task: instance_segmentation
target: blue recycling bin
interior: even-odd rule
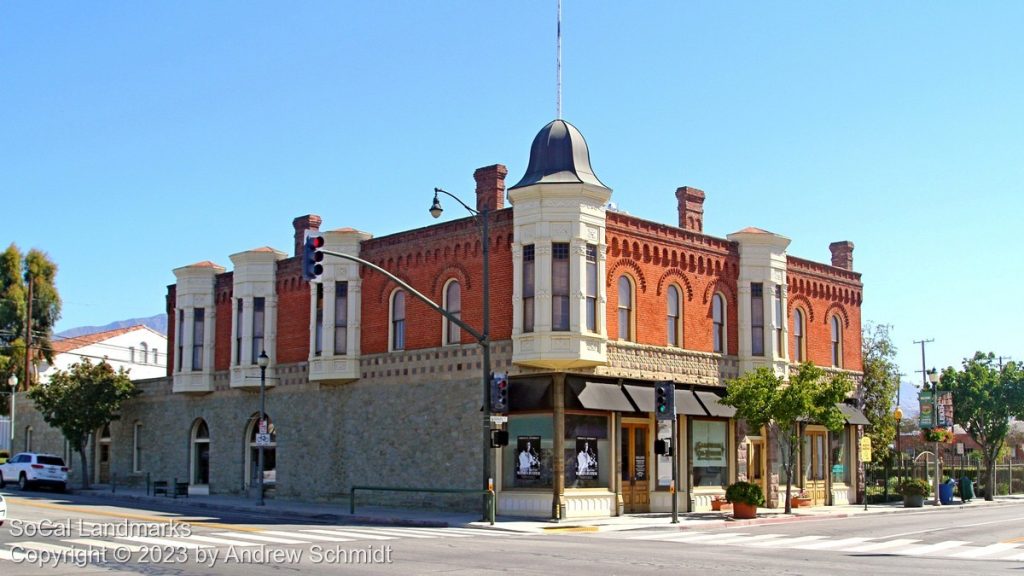
[[[947,482],[939,485],[939,495],[941,504],[946,505],[952,504],[954,496],[953,497],[955,482],[951,479]]]

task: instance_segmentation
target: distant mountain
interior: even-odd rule
[[[165,335],[167,334],[168,322],[166,314],[159,314],[154,316],[142,318],[136,318],[117,321],[101,326],[89,326],[72,328],[55,334],[56,337],[61,337],[65,338],[85,335],[138,325],[145,325],[158,332]]]

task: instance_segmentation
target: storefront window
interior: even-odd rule
[[[831,434],[831,455],[830,459],[832,479],[832,483],[850,483],[850,466],[848,462],[849,448],[849,440],[848,429],[844,429],[840,432]]]
[[[503,489],[526,488],[549,489],[553,487],[552,473],[553,469],[553,415],[536,415],[510,416],[508,421],[509,443],[502,451],[503,463]]]
[[[609,487],[610,463],[612,454],[608,439],[608,416],[565,415],[565,488],[586,488]]]
[[[727,422],[715,420],[695,420],[691,422],[692,437],[691,442],[693,481],[695,487],[726,487],[728,479],[727,456],[728,452],[727,439]]]

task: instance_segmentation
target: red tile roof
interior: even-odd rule
[[[52,342],[53,350],[55,354],[63,353],[82,348],[89,345],[96,344],[111,338],[132,332],[140,329],[151,330],[147,327],[141,324],[128,327],[115,329],[101,332],[64,338],[55,338]]]

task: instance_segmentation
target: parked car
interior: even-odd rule
[[[7,482],[17,482],[20,489],[25,490],[34,486],[48,486],[61,491],[65,490],[68,477],[68,469],[61,457],[49,454],[39,454],[30,452],[18,453],[5,464],[0,465],[0,489],[4,488]]]
[[[6,502],[3,496],[4,495],[0,495],[0,526],[2,526],[6,520],[7,510]]]

